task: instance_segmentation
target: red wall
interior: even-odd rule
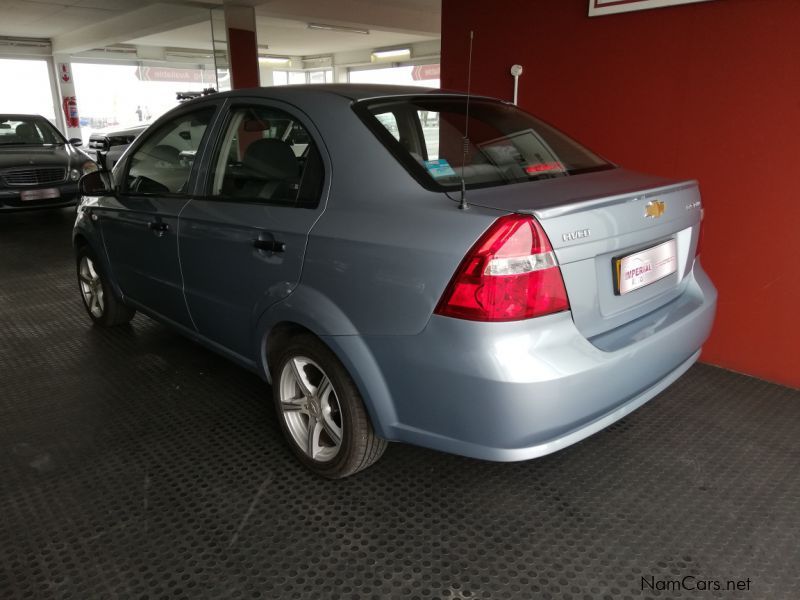
[[[800,388],[800,106],[800,2],[796,0],[719,0],[632,13],[588,18],[588,0],[529,0],[525,2],[477,0],[443,0],[442,39],[442,87],[465,89],[469,29],[475,31],[472,91],[510,99],[514,85],[508,69],[516,62],[524,66],[519,95],[521,107],[553,123],[594,150],[627,167],[660,175],[699,179],[705,207],[702,262],[720,291],[717,322],[703,353],[703,361]]]

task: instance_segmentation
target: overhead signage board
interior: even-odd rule
[[[589,16],[597,16],[658,8],[700,2],[705,2],[711,0],[589,0]]]
[[[431,80],[440,79],[440,64],[430,64],[428,65],[415,65],[412,70],[412,79],[416,81],[421,80]]]
[[[139,66],[136,72],[136,76],[139,80],[144,81],[172,82],[195,83],[205,83],[214,82],[215,78],[213,70],[206,70],[182,68],[162,67]]]

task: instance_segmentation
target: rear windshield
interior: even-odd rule
[[[483,187],[560,177],[613,168],[611,164],[545,123],[509,104],[481,99],[470,99],[468,129],[466,115],[466,97],[447,97],[439,96],[378,100],[356,104],[356,111],[403,165],[425,186],[432,189],[456,189],[461,187],[462,176],[467,187]]]

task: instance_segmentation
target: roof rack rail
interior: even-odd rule
[[[210,87],[202,90],[203,91],[198,91],[176,92],[177,100],[181,102],[205,96],[213,94],[217,92],[217,90],[211,87]]]

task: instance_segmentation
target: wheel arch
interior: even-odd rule
[[[83,233],[79,232],[73,235],[73,249],[77,250],[90,245],[88,239]]]
[[[261,375],[272,385],[271,372],[280,349],[285,342],[293,336],[302,333],[307,333],[319,339],[337,357],[352,379],[360,393],[374,429],[379,436],[385,439],[393,439],[392,430],[397,421],[394,403],[378,364],[363,337],[359,335],[332,335],[322,328],[320,323],[306,317],[304,313],[290,313],[284,309],[279,311],[276,306],[274,310],[269,310],[262,316],[259,329],[258,367]]]
[[[99,230],[83,219],[79,219],[72,233],[72,243],[75,254],[83,248],[89,248],[104,271],[112,288],[119,298],[124,298],[124,295],[113,274],[113,270],[109,261]]]

